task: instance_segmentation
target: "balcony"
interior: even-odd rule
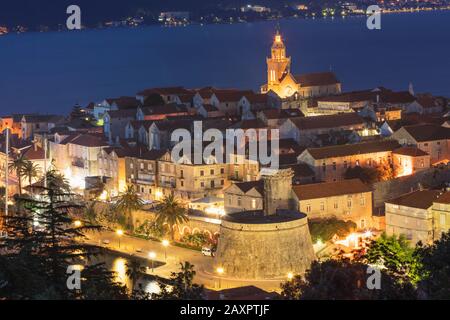
[[[155,185],[155,175],[147,174],[141,174],[139,173],[136,180],[136,183],[140,184],[151,185]]]

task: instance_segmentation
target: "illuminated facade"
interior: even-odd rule
[[[286,56],[286,48],[281,35],[277,30],[271,49],[271,56],[266,60],[267,66],[267,83],[261,87],[261,93],[273,92],[281,98],[295,97],[295,99],[331,95],[341,93],[341,85],[332,72],[310,73],[311,74],[293,75],[291,72],[291,57]]]

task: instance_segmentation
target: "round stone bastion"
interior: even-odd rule
[[[222,221],[220,228],[220,236],[214,263],[215,269],[223,267],[223,276],[227,278],[233,278],[245,280],[257,280],[286,278],[289,273],[302,274],[309,268],[312,262],[316,259],[309,231],[306,215],[298,212],[286,211],[271,215],[266,215],[261,211],[250,212],[246,211],[227,215]]]

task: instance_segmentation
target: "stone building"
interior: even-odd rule
[[[318,219],[335,218],[346,221],[351,220],[361,229],[372,227],[372,189],[358,179],[353,179],[334,182],[319,183],[293,186],[293,190],[298,203],[299,211],[306,213],[309,219]]]
[[[386,215],[386,233],[389,235],[405,235],[408,240],[414,245],[419,241],[423,243],[428,244],[439,238],[442,231],[447,231],[449,226],[448,220],[450,217],[448,209],[449,199],[449,192],[444,192],[440,190],[418,190],[401,196],[391,200],[386,201],[385,205]]]
[[[375,167],[381,164],[387,163],[392,164],[392,151],[398,148],[399,144],[395,141],[391,140],[384,140],[382,141],[376,141],[354,144],[340,145],[317,148],[308,148],[299,155],[298,159],[299,163],[306,163],[314,170],[317,181],[338,181],[344,179],[344,175],[347,169],[354,166],[369,167]]]

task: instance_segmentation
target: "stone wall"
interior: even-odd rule
[[[418,172],[414,175],[401,177],[393,180],[378,182],[373,185],[374,189],[373,195],[374,207],[374,213],[376,214],[384,212],[384,202],[391,199],[398,197],[403,194],[419,189],[419,184],[426,188],[436,186],[446,182],[450,182],[450,170],[449,166],[440,168],[432,168]]]
[[[227,221],[223,220],[220,230],[220,238],[215,259],[215,268],[222,267],[224,271],[224,276],[228,278],[243,279],[276,279],[285,278],[291,272],[295,274],[303,274],[310,266],[315,257],[306,217],[291,221],[265,224],[247,224]]]

